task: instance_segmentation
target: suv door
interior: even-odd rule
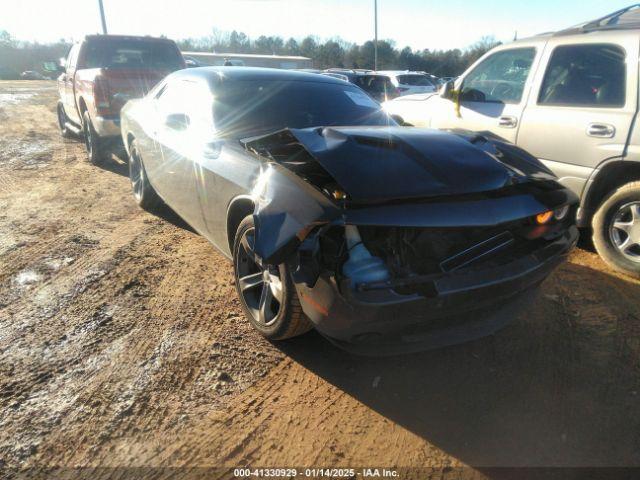
[[[638,69],[638,36],[629,34],[616,34],[605,36],[581,36],[577,42],[576,37],[555,37],[549,43],[541,63],[545,68],[540,68],[527,106],[523,116],[517,140],[517,144],[540,159],[560,177],[561,182],[580,195],[591,173],[606,159],[623,155],[628,135],[637,107]]]
[[[518,44],[517,47],[498,50],[488,55],[468,71],[457,83],[456,89],[459,93],[459,113],[453,101],[443,100],[449,104],[440,105],[439,112],[432,117],[431,126],[437,128],[461,128],[475,131],[492,133],[508,141],[515,142],[519,123],[527,98],[530,85],[531,72],[535,70],[540,54],[534,44]]]

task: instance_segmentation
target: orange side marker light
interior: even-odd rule
[[[547,211],[536,215],[536,217],[535,217],[538,224],[545,224],[551,219],[553,215],[553,211]]]

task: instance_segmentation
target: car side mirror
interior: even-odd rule
[[[183,113],[176,113],[168,115],[165,119],[165,126],[170,129],[178,131],[183,131],[187,129],[190,125],[190,121],[189,116]]]
[[[452,81],[448,81],[446,82],[440,86],[439,93],[440,97],[446,99],[453,100],[454,82]]]
[[[205,143],[203,150],[203,154],[205,158],[212,159],[218,159],[222,151],[223,141],[219,140],[213,140]]]
[[[399,115],[395,114],[391,114],[390,117],[400,126],[413,126],[412,124],[405,122],[403,118]]]

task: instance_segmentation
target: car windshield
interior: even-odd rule
[[[111,39],[107,41],[95,40],[88,43],[84,61],[86,68],[133,68],[160,69],[173,71],[182,68],[182,60],[180,54],[174,45],[168,42],[131,39],[124,39],[120,40]]]
[[[256,80],[234,80],[217,88],[215,96],[214,115],[217,130],[224,135],[239,138],[266,133],[286,128],[306,128],[320,126],[348,126],[369,125],[374,126],[395,125],[394,121],[381,109],[380,105],[358,88],[351,85],[309,81]]]
[[[429,78],[426,75],[413,74],[409,75],[401,75],[397,77],[399,84],[403,85],[420,86],[433,86],[433,84]]]

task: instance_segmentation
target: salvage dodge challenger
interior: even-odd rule
[[[134,197],[141,208],[152,209],[164,202],[233,262],[236,287],[246,318],[263,336],[276,341],[301,334],[314,327],[334,343],[353,352],[380,354],[416,350],[457,343],[492,333],[504,325],[535,298],[536,288],[565,257],[576,242],[576,197],[558,183],[552,173],[524,150],[496,138],[399,126],[360,88],[330,77],[307,73],[268,69],[209,67],[174,72],[142,99],[129,101],[122,111],[122,136],[127,150]]]

